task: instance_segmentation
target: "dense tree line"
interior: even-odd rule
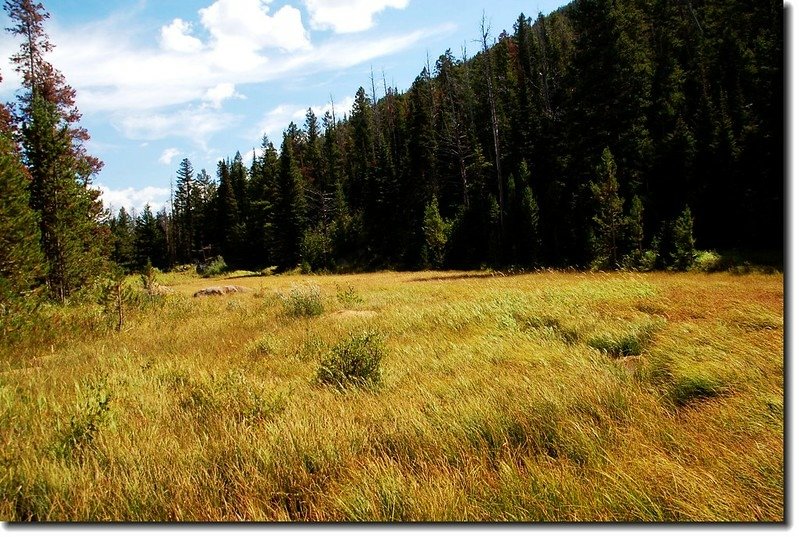
[[[158,218],[161,230],[147,252],[163,266],[200,261],[219,254],[232,266],[255,268],[273,265],[286,269],[303,263],[311,269],[457,267],[492,265],[656,268],[685,266],[682,242],[715,249],[781,249],[783,238],[783,35],[781,1],[745,2],[738,0],[578,0],[548,16],[532,20],[520,14],[512,33],[502,32],[493,43],[485,23],[480,28],[484,49],[473,58],[458,58],[449,50],[425,68],[404,94],[371,80],[371,93],[360,87],[344,120],[329,112],[320,121],[310,109],[303,127],[290,124],[278,149],[266,138],[252,164],[238,156],[219,163],[215,182],[203,171],[195,176],[188,160],[181,163],[171,212]],[[115,225],[138,236],[152,216],[144,213],[135,224],[121,213]],[[680,238],[685,224],[690,237]]]

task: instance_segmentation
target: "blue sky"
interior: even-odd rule
[[[432,62],[449,47],[459,56],[464,46],[470,56],[478,49],[479,24],[484,10],[495,37],[504,29],[510,31],[520,12],[532,17],[553,11],[567,0],[232,0],[43,0],[52,17],[45,28],[57,47],[49,59],[76,89],[84,125],[92,136],[88,150],[105,162],[105,168],[94,180],[108,206],[140,210],[146,202],[158,208],[168,199],[170,183],[182,158],[188,157],[197,169],[206,168],[213,176],[218,160],[241,152],[248,161],[265,133],[278,145],[282,131],[292,121],[302,125],[306,109],[312,106],[321,117],[332,98],[338,116],[348,111],[358,86],[369,87],[372,69],[381,88],[383,74],[390,85],[404,92],[425,64],[428,52]],[[5,80],[0,86],[0,100],[12,101],[19,82],[7,60],[18,46],[7,33],[0,41],[0,68]],[[0,18],[3,27],[8,26],[4,13]]]

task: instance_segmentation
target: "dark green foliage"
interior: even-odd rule
[[[347,119],[333,108],[320,119],[310,110],[303,128],[290,124],[279,152],[264,139],[263,151],[246,170],[239,157],[219,164],[219,187],[213,194],[213,216],[204,211],[193,240],[195,252],[202,245],[202,261],[221,252],[233,267],[326,270],[438,267],[544,266],[642,270],[689,267],[690,249],[780,249],[782,242],[782,10],[780,2],[743,3],[733,0],[685,3],[662,0],[577,0],[544,18],[517,17],[512,33],[482,31],[483,50],[473,58],[457,58],[448,50],[421,71],[406,93],[372,80],[371,91],[359,87]],[[177,261],[184,224],[177,213],[165,224],[170,264]],[[692,206],[694,247],[682,227],[671,225],[686,205]],[[437,200],[437,217],[430,204]]]
[[[372,331],[360,334],[352,335],[335,346],[321,363],[317,373],[317,380],[323,384],[330,385],[342,390],[352,387],[374,387],[381,382],[381,364],[385,354],[385,345],[381,337]]]
[[[613,156],[608,148],[605,148],[602,154],[602,160],[596,171],[597,181],[591,184],[591,189],[596,207],[596,212],[593,218],[594,228],[593,244],[594,252],[594,260],[593,265],[597,268],[617,268],[620,260],[620,253],[624,239],[623,201],[619,195],[619,186],[616,175],[617,169]]]
[[[111,254],[111,259],[126,271],[130,271],[137,267],[136,256],[136,222],[127,212],[123,206],[116,217],[111,219],[110,224],[111,237],[113,242]]]
[[[276,206],[274,226],[274,233],[276,248],[276,256],[275,260],[280,267],[287,270],[299,264],[301,247],[306,227],[306,206],[303,179],[299,165],[295,158],[294,145],[297,141],[292,133],[296,130],[293,125],[285,132],[280,157]]]
[[[218,256],[197,266],[197,273],[201,276],[205,278],[217,277],[225,273],[229,270],[227,264],[222,256]]]
[[[690,208],[686,207],[682,213],[674,223],[673,232],[673,248],[671,254],[673,268],[680,270],[687,270],[692,266],[696,254],[695,247],[695,241],[693,235],[693,219]]]
[[[0,305],[14,296],[29,290],[42,274],[43,260],[40,243],[40,232],[37,221],[37,214],[29,207],[29,178],[16,152],[16,148],[8,135],[0,129],[0,202],[0,283]]]
[[[89,138],[87,131],[77,125],[80,115],[75,105],[75,91],[65,83],[63,75],[44,58],[54,48],[44,30],[44,23],[49,17],[43,6],[28,0],[9,0],[3,5],[11,23],[8,32],[21,38],[20,50],[10,58],[21,76],[23,89],[18,94],[18,102],[11,116],[17,127],[22,161],[30,177],[30,206],[36,215],[40,233],[41,250],[45,260],[44,277],[50,296],[63,301],[106,270],[108,229],[102,225],[104,214],[98,191],[91,188],[91,178],[102,168],[102,163],[87,154],[84,144]],[[4,108],[0,128],[6,136],[10,130],[9,118]],[[2,149],[16,153],[12,145]]]
[[[51,294],[55,298],[64,300],[105,270],[105,233],[101,226],[102,208],[99,198],[99,192],[89,189],[81,175],[81,163],[73,152],[71,135],[67,127],[59,117],[56,105],[35,95],[31,104],[29,121],[22,130],[25,161],[32,177],[31,190],[31,206],[38,213],[43,253],[47,262],[46,281]]]

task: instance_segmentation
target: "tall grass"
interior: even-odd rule
[[[236,302],[190,298],[210,281],[186,273],[158,275],[175,292],[129,307],[123,331],[110,330],[102,305],[43,306],[25,338],[0,341],[0,519],[64,521],[733,521],[784,520],[783,279],[778,275],[676,274],[542,274],[475,279],[471,273],[382,274],[314,277],[315,290],[299,275],[247,279],[259,293],[237,295]],[[292,309],[292,293],[322,307]]]

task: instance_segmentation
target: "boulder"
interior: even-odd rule
[[[250,292],[252,290],[245,287],[229,285],[231,286],[219,286],[206,288],[198,291],[194,294],[194,297],[221,296],[230,294]]]

